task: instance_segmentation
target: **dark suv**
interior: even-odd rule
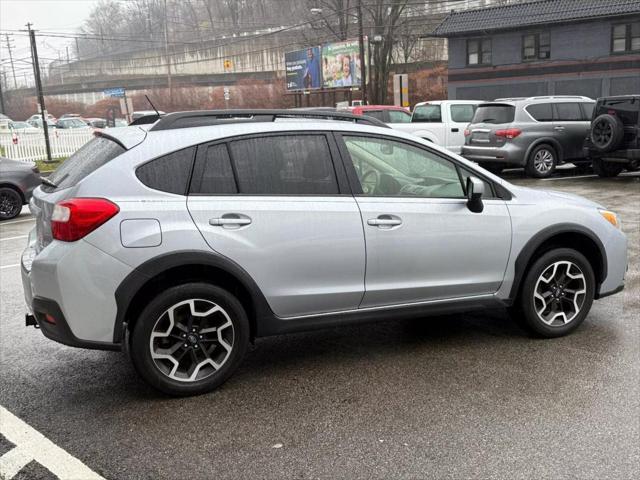
[[[594,170],[600,177],[609,177],[616,176],[624,170],[634,171],[640,167],[640,95],[628,95],[624,96],[604,97],[598,99],[593,112],[591,127],[583,149],[592,160]]]

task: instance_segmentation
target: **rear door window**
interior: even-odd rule
[[[198,147],[198,151],[190,188],[190,194],[212,195],[237,193],[237,188],[226,143],[216,145],[205,145]]]
[[[443,122],[442,121],[441,109],[440,105],[434,104],[428,104],[415,107],[412,118],[412,122],[439,123]]]
[[[583,115],[579,103],[555,103],[554,106],[556,115],[555,116],[555,120],[560,121],[579,121],[583,120]]]
[[[474,115],[476,109],[476,105],[468,104],[459,104],[457,105],[451,105],[450,108],[451,118],[453,122],[460,123],[470,123]]]
[[[364,112],[363,110],[363,115],[375,118],[383,122],[387,122],[388,120],[385,115],[385,112],[382,110],[365,110]]]
[[[515,114],[515,107],[511,105],[493,104],[489,104],[487,105],[481,105],[477,108],[471,123],[475,123],[504,124],[513,122]]]
[[[153,189],[175,194],[186,195],[190,175],[196,148],[194,146],[168,154],[148,162],[137,168],[136,175],[141,182],[148,187]]]
[[[398,110],[390,110],[388,111],[390,122],[393,123],[406,123],[411,122],[411,114],[404,111]]]
[[[229,144],[232,160],[237,177],[238,191],[242,194],[267,195],[301,195],[306,194],[331,195],[340,193],[327,139],[324,135],[284,135],[278,136],[258,137],[233,141]]]
[[[581,104],[583,111],[583,119],[586,120],[590,121],[592,118],[593,112],[595,107],[595,103],[593,102],[583,102],[585,103],[581,103]]]
[[[552,105],[549,103],[542,103],[538,104],[534,104],[526,106],[526,110],[537,122],[548,122],[553,121],[553,116]]]
[[[56,189],[62,189],[74,186],[88,175],[126,151],[120,144],[106,137],[96,137],[87,143],[72,155],[52,174],[48,178],[51,182],[57,185]],[[43,190],[48,191],[53,191],[53,187],[43,185]]]

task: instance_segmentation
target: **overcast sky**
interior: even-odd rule
[[[9,33],[13,43],[12,53],[15,60],[23,59],[30,56],[28,39],[23,32],[10,32],[14,30],[23,30],[29,21],[35,30],[52,31],[62,33],[71,32],[75,33],[93,8],[100,0],[0,0],[0,30],[2,34],[0,38],[0,68],[6,72],[8,84],[12,85],[5,34]],[[58,58],[58,51],[66,57],[65,47],[73,42],[73,39],[39,37],[38,42],[38,55],[44,59],[41,63],[46,64],[45,58]],[[29,70],[30,64],[20,61],[15,61],[18,83],[24,82],[24,72],[31,74]]]

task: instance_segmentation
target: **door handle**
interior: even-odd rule
[[[367,224],[371,226],[376,226],[380,228],[391,228],[395,226],[398,226],[402,224],[402,220],[398,217],[391,215],[381,215],[376,218],[370,219],[367,220]]]
[[[252,219],[244,215],[234,214],[225,214],[218,218],[213,218],[209,219],[209,224],[213,226],[221,226],[229,228],[232,227],[239,227],[248,225],[252,223]]]
[[[451,128],[451,132],[457,133],[458,131],[459,133],[459,128]]]
[[[565,129],[565,127],[561,126],[556,126],[555,125],[554,130],[559,131],[564,131]]]

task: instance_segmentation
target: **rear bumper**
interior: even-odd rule
[[[22,280],[27,313],[32,314],[45,336],[66,345],[84,348],[114,350],[120,349],[120,344],[113,341],[113,335],[117,309],[114,293],[119,283],[130,273],[132,269],[109,255],[99,250],[83,240],[68,243],[53,241],[36,255],[32,243],[24,252],[22,258]],[[54,318],[56,323],[46,322],[47,314]]]
[[[65,318],[58,304],[54,300],[37,297],[35,297],[32,304],[33,316],[39,328],[46,337],[59,343],[70,346],[81,348],[105,350],[121,350],[121,345],[112,343],[81,340],[74,335]],[[32,321],[27,314],[26,324],[30,325]]]
[[[507,142],[505,145],[498,147],[481,146],[471,145],[463,145],[461,155],[469,160],[476,162],[480,164],[487,163],[522,166],[525,164],[524,151],[520,148]]]

